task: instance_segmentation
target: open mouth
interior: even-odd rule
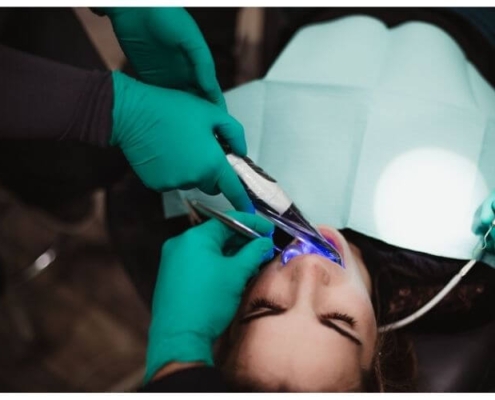
[[[302,240],[296,240],[283,249],[281,256],[281,261],[284,266],[288,264],[290,260],[298,256],[312,254],[322,256],[342,268],[345,268],[344,261],[340,253],[341,251],[341,247],[340,242],[335,241],[335,237],[330,237],[327,242],[331,244],[332,250],[320,243],[314,243],[310,241]]]

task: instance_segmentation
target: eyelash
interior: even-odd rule
[[[265,298],[260,297],[253,299],[249,304],[249,310],[252,311],[262,308],[267,308],[275,310],[284,310],[284,308],[278,305],[277,302],[272,299],[268,298]]]
[[[334,313],[329,313],[321,315],[320,318],[323,319],[336,319],[344,321],[352,327],[356,326],[356,320],[351,316],[345,313],[333,312]]]
[[[250,312],[263,308],[268,308],[270,309],[283,311],[285,309],[278,305],[276,301],[270,298],[257,297],[249,303],[249,308]],[[320,318],[324,320],[327,319],[336,319],[344,321],[352,327],[354,327],[357,321],[351,316],[347,314],[338,312],[333,312],[321,315]]]

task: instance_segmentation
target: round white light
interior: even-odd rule
[[[376,225],[382,239],[392,243],[400,243],[400,246],[429,253],[447,255],[451,257],[460,258],[472,249],[477,239],[471,231],[471,227],[475,210],[488,194],[486,183],[475,164],[459,155],[439,148],[421,148],[404,153],[392,161],[383,172],[374,195]]]

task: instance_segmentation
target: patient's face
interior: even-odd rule
[[[358,249],[345,241],[338,231],[321,226],[320,231],[335,243],[345,262],[346,270],[325,258],[315,255],[302,255],[292,258],[284,267],[278,256],[265,268],[246,292],[230,332],[231,349],[224,367],[232,370],[238,381],[255,381],[268,391],[284,387],[291,391],[347,391],[359,387],[362,369],[369,369],[372,363],[377,335],[376,321],[371,302],[369,278]]]

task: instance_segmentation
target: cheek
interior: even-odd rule
[[[283,300],[290,291],[291,282],[280,273],[280,269],[284,268],[278,258],[271,262],[249,283],[244,292],[240,306],[238,310],[237,317],[243,314],[247,309],[250,302],[258,297],[268,298],[272,300],[276,300],[277,303],[285,303]]]
[[[265,282],[273,279],[277,276],[277,272],[283,267],[281,260],[281,255],[279,255],[263,267],[253,280],[253,285],[257,285],[261,282]]]
[[[348,281],[350,286],[355,290],[360,293],[361,296],[368,298],[370,297],[370,293],[364,279],[363,279],[362,275],[359,270],[356,264],[352,269],[349,267],[348,274]]]
[[[369,353],[369,358],[373,357],[373,351],[377,337],[377,327],[376,318],[371,301],[368,295],[359,293],[356,293],[352,301],[354,310],[357,318],[359,322],[361,333],[363,337],[367,338],[367,342],[369,342],[369,346],[367,348],[367,353]]]
[[[252,300],[252,299],[260,296],[273,298],[274,297],[279,298],[277,297],[283,294],[288,292],[287,291],[290,287],[290,281],[283,278],[281,274],[276,272],[275,268],[281,268],[276,266],[274,268],[263,271],[253,284],[249,291],[246,295],[246,300]]]
[[[277,256],[276,258],[264,266],[264,268],[255,276],[251,280],[246,287],[243,296],[243,304],[249,299],[254,298],[253,293],[259,291],[261,286],[265,288],[277,280],[278,275],[277,273],[278,269],[282,267],[280,260],[280,256]]]
[[[362,324],[374,326],[375,325],[375,316],[371,298],[366,288],[361,279],[350,278],[346,284],[341,287],[334,287],[334,290],[328,292],[334,305],[345,308],[349,307],[349,309],[353,311],[358,319],[362,321]]]
[[[364,326],[369,327],[370,331],[376,330],[376,319],[373,307],[370,298],[365,294],[358,293],[354,299],[355,303],[360,311],[359,316]]]

